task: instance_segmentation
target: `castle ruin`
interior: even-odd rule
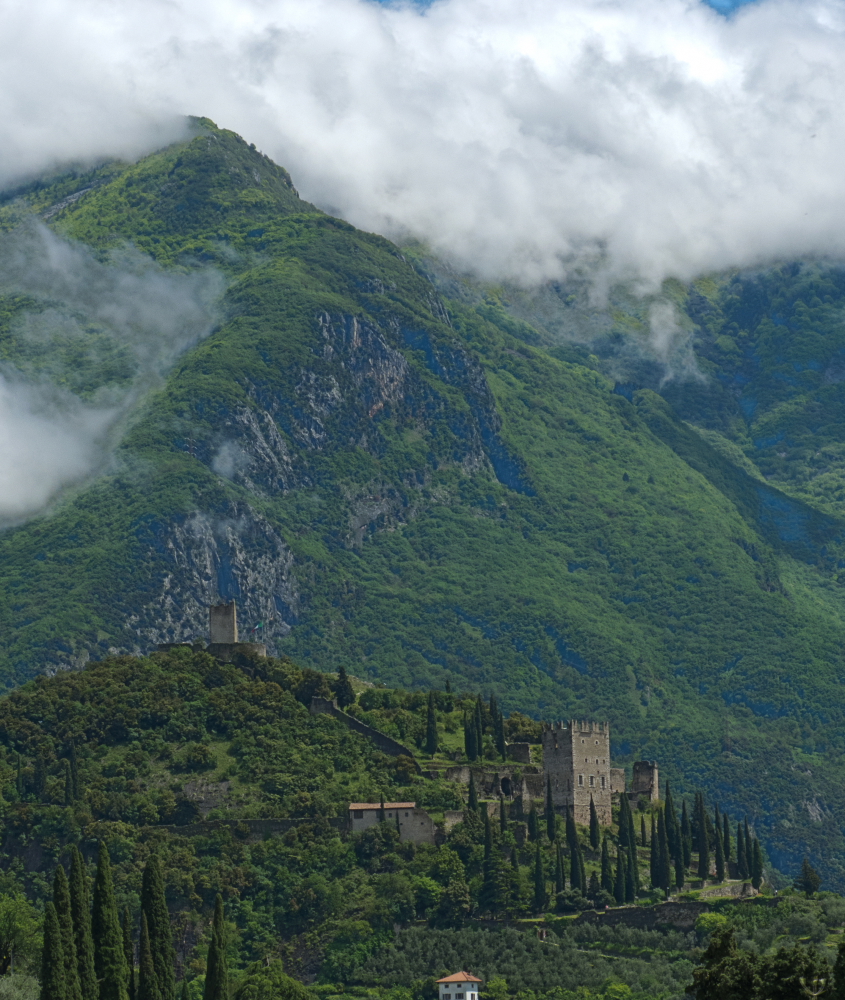
[[[588,825],[590,820],[590,799],[594,803],[600,825],[609,826],[612,821],[609,727],[608,722],[600,723],[572,720],[567,723],[561,722],[553,723],[544,728],[542,735],[544,786],[550,788],[553,808],[564,816],[570,809],[576,824]]]

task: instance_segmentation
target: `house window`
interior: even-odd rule
[[[464,993],[456,993],[455,996],[455,1000],[464,1000]]]
[[[362,819],[364,814],[362,810],[354,810],[353,813],[353,817],[356,819]]]
[[[579,786],[583,786],[584,784],[583,778],[583,774],[579,774],[578,779],[579,777]]]
[[[451,1000],[451,994],[447,993],[443,994],[442,1000]]]
[[[407,818],[409,815],[409,814],[406,810],[405,815]]]
[[[590,786],[593,787],[595,783],[594,776],[590,775],[589,782]]]

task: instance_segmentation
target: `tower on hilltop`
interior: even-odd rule
[[[608,827],[612,823],[610,764],[609,723],[573,721],[553,723],[545,727],[542,734],[544,791],[551,785],[552,801],[555,811],[564,815],[571,807],[575,823],[588,826],[590,818],[590,799],[592,795],[600,824]]]

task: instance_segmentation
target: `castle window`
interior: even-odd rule
[[[596,746],[597,744],[598,746],[599,742],[597,739],[595,742]]]
[[[605,776],[601,776],[601,785],[602,789],[605,789],[606,785],[605,780]]]
[[[593,787],[595,783],[594,776],[590,775],[589,782],[590,786]]]
[[[584,785],[583,774],[579,774],[578,778],[579,780],[579,786],[583,786]]]

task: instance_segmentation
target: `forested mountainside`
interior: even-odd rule
[[[446,681],[497,694],[504,706],[540,717],[607,718],[617,759],[655,758],[680,791],[704,787],[733,812],[747,811],[776,866],[791,870],[808,851],[831,885],[845,885],[842,855],[845,815],[840,514],[788,479],[764,480],[742,465],[736,418],[712,427],[648,387],[620,386],[579,353],[559,349],[494,299],[445,298],[398,247],[321,213],[298,198],[288,175],[235,135],[201,120],[196,138],[131,164],[109,163],[89,173],[65,173],[9,194],[1,213],[7,231],[36,219],[112,262],[131,244],[166,269],[191,273],[213,268],[225,281],[215,330],[187,353],[135,410],[110,467],[44,516],[4,532],[0,540],[0,618],[3,680],[9,687],[42,672],[205,633],[206,605],[235,596],[244,628],[258,629],[273,651],[323,671],[344,665],[357,675],[403,686],[445,688]],[[24,335],[26,316],[62,316],[60,299],[10,293],[3,296],[0,350],[6,366],[59,381],[82,397],[128,377],[106,326],[56,327],[36,351]],[[730,295],[708,285],[714,353],[731,329]],[[809,387],[799,401],[809,413],[820,397]],[[68,378],[82,356],[84,383]],[[727,361],[712,377],[728,379]]]
[[[108,858],[110,908],[124,915],[129,954],[144,983],[145,957],[138,944],[142,910],[149,915],[150,869],[164,901],[150,936],[165,935],[167,993],[198,1000],[203,996],[216,896],[224,904],[230,996],[291,1000],[366,997],[377,1000],[435,1000],[434,979],[467,965],[482,978],[488,1000],[680,1000],[715,932],[731,931],[761,973],[770,968],[784,997],[802,996],[796,977],[829,977],[845,923],[845,900],[812,885],[799,892],[768,866],[741,815],[719,817],[718,801],[667,794],[664,803],[620,801],[611,827],[582,828],[547,810],[542,796],[530,803],[483,794],[484,773],[519,766],[501,759],[502,739],[538,741],[539,724],[468,692],[392,690],[296,667],[289,659],[240,657],[238,665],[221,663],[203,650],[183,647],[141,658],[123,656],[30,682],[0,700],[0,969],[5,994],[25,1000],[28,973],[39,968],[41,925],[48,958],[51,954],[49,901],[62,910],[60,866],[70,871],[71,888],[92,878]],[[331,716],[309,713],[312,696],[338,697],[348,713],[382,732],[401,738],[416,758],[387,756],[369,739]],[[437,842],[402,839],[389,803],[410,801],[427,810],[439,829]],[[384,820],[353,833],[345,822],[350,802],[386,802]],[[456,762],[473,769],[479,785],[445,780],[446,768]],[[482,737],[470,757],[462,751],[467,717]],[[103,908],[103,879],[96,879],[95,913]],[[750,899],[713,895],[732,890],[752,894]],[[667,908],[658,906],[668,888],[675,899]],[[260,969],[275,985],[254,983]],[[7,976],[13,951],[16,976]]]

